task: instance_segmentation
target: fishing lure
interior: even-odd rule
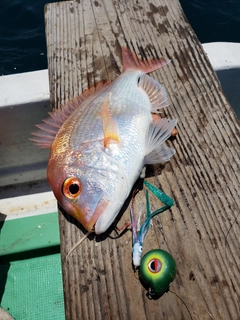
[[[159,214],[170,208],[170,207],[174,205],[174,200],[168,196],[163,192],[159,189],[154,186],[150,183],[145,180],[143,182],[152,193],[161,201],[166,205],[158,209],[152,213],[151,212],[149,200],[148,190],[146,190],[146,218],[140,227],[139,219],[140,221],[140,214],[138,218],[138,223],[136,220],[134,212],[134,201],[135,192],[134,192],[132,200],[130,209],[132,225],[133,245],[132,254],[133,260],[133,264],[135,269],[140,266],[140,264],[142,253],[143,242],[147,232],[150,226],[151,219],[158,214]]]
[[[139,273],[140,277],[147,287],[148,289],[148,294],[151,296],[160,296],[170,289],[169,288],[174,279],[176,275],[176,264],[174,258],[167,252],[163,250],[159,249],[155,249],[148,252],[144,255],[141,261],[139,269]]]
[[[134,201],[135,191],[134,191],[130,210],[131,214],[133,238],[133,264],[135,269],[139,267],[139,275],[143,282],[148,287],[148,296],[160,296],[168,290],[176,275],[176,263],[172,256],[166,251],[158,249],[152,250],[148,252],[141,259],[142,253],[142,248],[144,239],[149,228],[151,219],[158,214],[159,214],[170,208],[174,204],[174,200],[172,199],[160,190],[145,180],[143,182],[152,193],[161,201],[166,205],[151,213],[148,191],[146,189],[146,218],[141,227],[139,222],[140,218],[140,214],[136,223],[134,212]]]

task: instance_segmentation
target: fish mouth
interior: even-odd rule
[[[88,232],[95,232],[95,226],[99,218],[105,210],[109,203],[109,201],[102,199],[101,200],[96,207],[94,211],[90,220],[80,221],[84,227]]]

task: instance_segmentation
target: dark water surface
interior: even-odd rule
[[[1,0],[0,19],[0,75],[5,75],[44,69],[47,69],[47,59],[44,26],[44,4],[54,1],[44,0]],[[179,0],[188,19],[196,33],[201,43],[219,41],[236,42],[240,42],[240,0]]]
[[[47,68],[47,62],[45,36],[44,23],[44,5],[52,1],[44,0],[38,0],[34,1],[30,0],[1,0],[0,17],[0,75],[4,75],[31,71],[45,69]]]
[[[198,37],[201,43],[214,42],[240,42],[240,0],[180,0],[183,9],[185,14],[191,25]]]

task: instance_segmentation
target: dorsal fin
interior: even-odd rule
[[[122,52],[123,68],[122,72],[129,69],[134,70],[141,70],[146,73],[148,73],[158,69],[170,63],[170,60],[164,58],[156,59],[152,59],[142,60],[138,58],[136,54],[125,47],[122,47]]]
[[[55,137],[62,125],[76,109],[80,107],[83,102],[88,99],[95,96],[96,92],[98,94],[108,86],[110,82],[106,80],[102,80],[88,89],[87,89],[80,95],[76,97],[69,101],[65,104],[59,109],[48,114],[51,115],[47,118],[42,120],[44,122],[35,126],[41,129],[31,134],[35,137],[29,139],[35,143],[35,144],[42,148],[50,148]]]

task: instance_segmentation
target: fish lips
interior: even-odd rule
[[[71,214],[75,219],[79,221],[88,232],[94,232],[95,230],[95,226],[100,216],[102,215],[109,203],[109,201],[102,198],[101,198],[97,204],[94,211],[90,210],[87,208],[84,209],[79,206],[74,206],[73,210]]]

